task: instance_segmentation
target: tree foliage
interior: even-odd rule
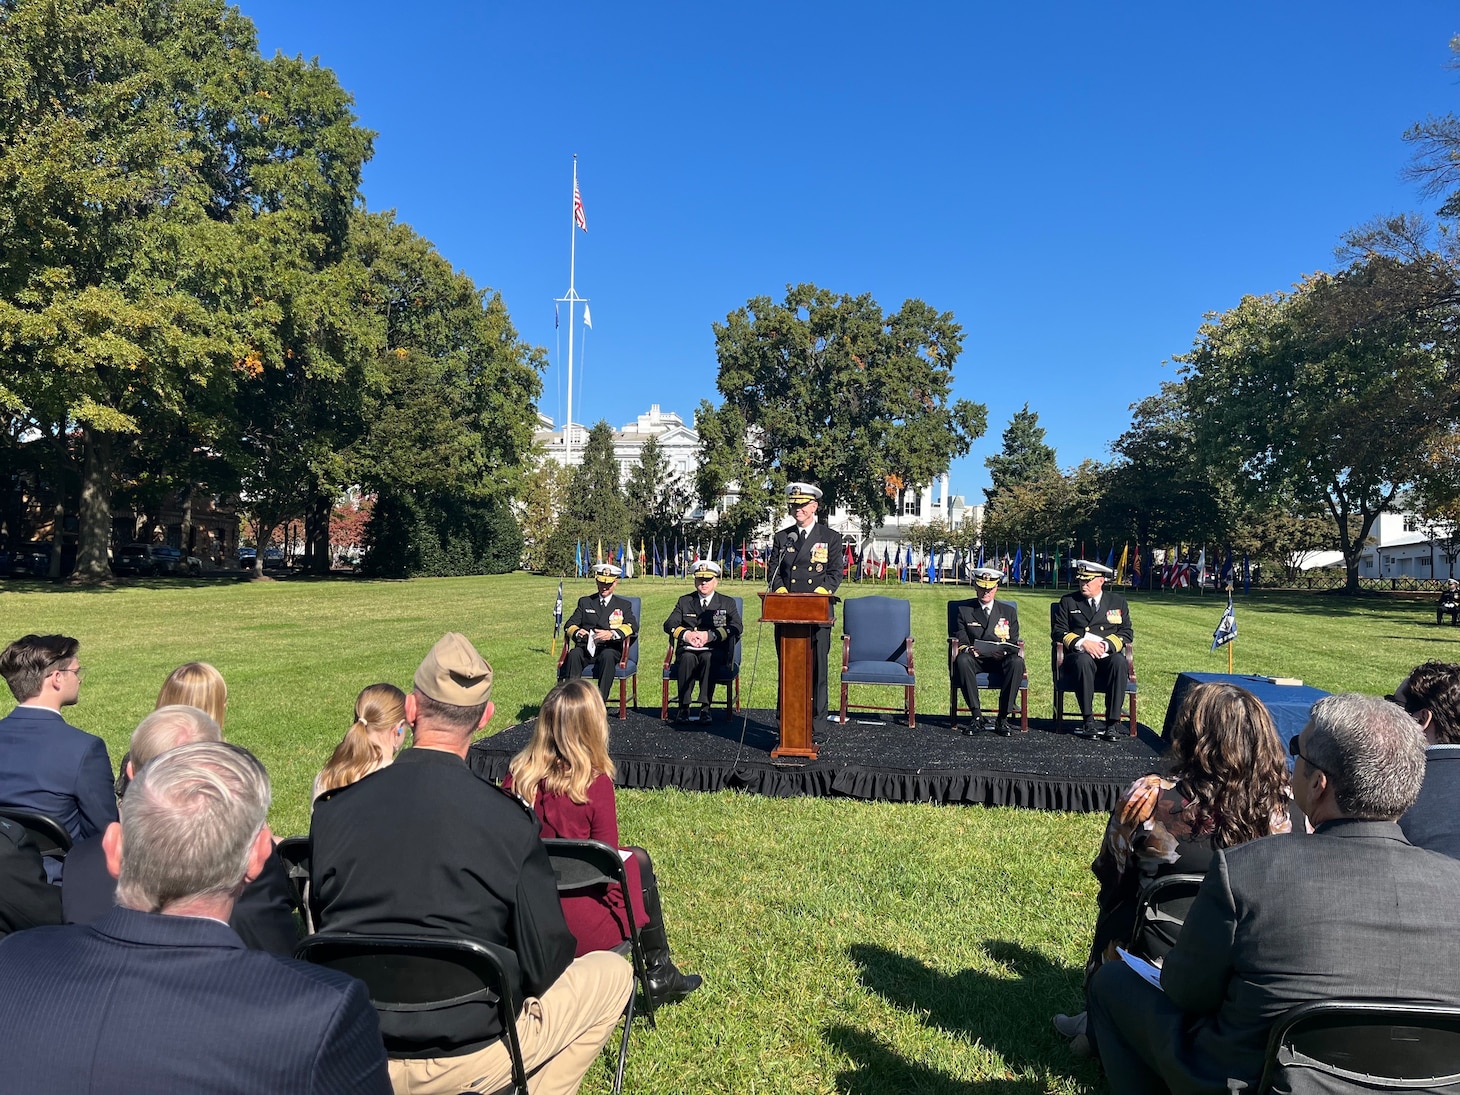
[[[1021,410],[1015,412],[1003,433],[1001,451],[986,458],[984,462],[991,475],[991,485],[984,489],[987,502],[992,502],[1000,492],[1014,486],[1034,483],[1058,471],[1055,450],[1044,442],[1045,430],[1038,425],[1038,413],[1030,411],[1027,401]]]
[[[681,531],[685,515],[692,501],[690,489],[674,470],[657,439],[651,436],[642,446],[638,463],[632,468],[625,492],[631,543],[660,540]]]
[[[886,314],[868,294],[851,297],[804,284],[788,287],[784,302],[757,296],[713,326],[719,369],[717,387],[724,400],[718,409],[703,403],[695,419],[708,457],[696,482],[702,504],[713,506],[731,484],[739,485],[741,502],[748,507],[780,496],[789,480],[812,479],[821,485],[825,513],[842,503],[860,517],[876,520],[890,511],[892,482],[923,483],[945,470],[986,428],[986,408],[964,400],[950,401],[954,364],[962,348],[962,331],[949,312],[940,313],[918,300],[907,300],[896,313]]]
[[[1240,496],[1249,503],[1289,501],[1300,511],[1316,503],[1325,507],[1338,528],[1350,592],[1358,591],[1358,565],[1373,522],[1422,471],[1422,454],[1453,420],[1455,378],[1448,351],[1451,313],[1427,267],[1374,249],[1337,274],[1310,276],[1288,294],[1244,298],[1235,309],[1207,320],[1185,362],[1185,401],[1201,455],[1233,479]]]
[[[141,434],[168,431],[182,423],[203,439],[222,433],[238,379],[264,364],[258,355],[287,316],[271,274],[279,263],[317,271],[342,239],[372,135],[355,125],[348,96],[314,63],[259,56],[251,23],[219,0],[142,0],[71,5],[39,0],[7,0],[0,42],[0,274],[0,403],[37,421],[81,430],[86,446],[78,567],[81,577],[104,576],[115,462]]]
[[[580,542],[590,546],[596,555],[597,546],[602,543],[605,552],[626,542],[630,533],[628,509],[620,482],[620,469],[614,453],[612,428],[601,419],[589,432],[580,465],[573,469],[571,485],[549,549],[554,559],[572,560],[575,543]]]

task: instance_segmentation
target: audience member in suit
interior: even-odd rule
[[[1312,835],[1280,834],[1216,852],[1177,943],[1164,960],[1160,990],[1146,983],[1124,962],[1107,962],[1097,971],[1089,989],[1090,1026],[1112,1090],[1127,1095],[1172,1091],[1178,1095],[1226,1095],[1229,1077],[1255,1088],[1261,1072],[1271,1026],[1283,1013],[1302,1002],[1348,997],[1460,1007],[1460,937],[1452,925],[1460,901],[1460,862],[1410,845],[1396,823],[1417,797],[1425,768],[1423,735],[1403,709],[1374,697],[1346,694],[1324,697],[1313,706],[1308,724],[1290,742],[1295,803],[1316,828]],[[1289,1068],[1284,1091],[1332,1090]]]
[[[1205,873],[1217,848],[1229,848],[1275,833],[1290,833],[1288,768],[1270,713],[1249,691],[1224,682],[1195,685],[1187,694],[1171,730],[1168,775],[1147,774],[1133,782],[1113,810],[1092,870],[1100,884],[1093,940],[1086,967],[1086,984],[1104,963],[1117,960],[1116,947],[1133,949],[1137,930],[1135,915],[1143,890],[1162,875]],[[1055,1026],[1079,1056],[1088,1056],[1087,1014],[1055,1016]],[[1145,933],[1149,945],[1136,951],[1147,959],[1162,960],[1175,938],[1159,929]]]
[[[1460,626],[1460,583],[1453,579],[1449,579],[1441,593],[1436,607],[1437,625],[1443,624],[1445,615],[1450,615],[1451,626]]]
[[[836,594],[844,567],[842,536],[816,517],[823,491],[813,483],[793,482],[787,488],[788,508],[794,524],[777,532],[773,538],[771,588],[778,592]],[[828,661],[832,625],[828,624],[813,628],[813,718],[826,719],[828,711]],[[778,659],[783,625],[775,625]]]
[[[244,749],[217,742],[198,742],[167,751],[139,770],[122,806],[122,823],[109,826],[104,841],[107,866],[118,875],[118,906],[97,924],[36,928],[0,940],[0,1054],[8,1090],[67,1095],[208,1091],[243,1093],[389,1093],[390,1087],[376,1013],[361,982],[340,973],[248,949],[226,923],[239,890],[259,874],[274,845],[266,821],[270,798],[268,778],[261,764]]]
[[[1081,559],[1075,563],[1078,592],[1064,595],[1057,604],[1052,623],[1052,639],[1064,648],[1065,666],[1075,674],[1075,691],[1082,720],[1078,736],[1093,740],[1119,741],[1117,730],[1130,669],[1125,651],[1133,636],[1129,605],[1120,593],[1104,590],[1105,582],[1115,574],[1108,566]],[[1095,687],[1103,689],[1106,706],[1106,722],[1098,726],[1092,713]]]
[[[575,942],[559,904],[555,878],[533,814],[519,800],[475,774],[464,762],[474,733],[490,720],[492,670],[466,638],[451,632],[438,641],[417,670],[405,707],[414,742],[392,765],[342,789],[326,793],[315,803],[311,828],[313,918],[322,930],[374,934],[422,934],[474,938],[507,947],[517,955],[525,1001],[516,1025],[533,1095],[575,1092],[612,1031],[632,988],[632,967],[616,953],[600,951],[574,959]],[[391,1051],[389,1067],[396,1090],[416,1092],[493,1091],[507,1082],[511,1068],[494,1010],[468,1003],[420,1013],[387,1013],[381,1027]]]
[[[1393,699],[1418,722],[1426,740],[1424,780],[1417,800],[1398,822],[1410,843],[1460,860],[1460,665],[1431,661],[1418,666],[1396,690]]]
[[[103,740],[69,725],[59,713],[63,707],[76,704],[84,670],[77,657],[79,641],[63,635],[31,635],[13,641],[0,656],[0,671],[19,705],[0,721],[0,804],[49,816],[63,826],[75,842],[99,834],[118,817],[110,760]],[[54,882],[61,880],[62,860],[46,859],[48,877]]]
[[[620,849],[613,780],[615,769],[608,752],[607,713],[601,699],[582,679],[559,684],[545,698],[529,744],[513,758],[504,786],[518,794],[537,814],[543,839],[595,840]],[[649,990],[658,1005],[678,1001],[702,985],[701,976],[683,974],[672,961],[656,876],[647,850],[633,846],[622,849],[629,889],[626,901],[641,932]],[[630,938],[629,912],[620,886],[604,884],[560,895],[565,919],[577,942],[576,955],[617,948]]]
[[[234,903],[229,924],[249,948],[291,957],[300,937],[293,909],[293,893],[286,866],[276,853],[270,853],[257,876],[244,887]],[[61,889],[65,922],[86,924],[102,920],[117,903],[117,882],[107,868],[103,837],[95,837],[76,845],[66,858],[67,867]],[[157,756],[175,747],[194,742],[221,742],[221,728],[207,712],[192,706],[172,705],[158,708],[143,719],[132,735],[125,770],[129,786],[137,771]]]
[[[594,566],[597,593],[580,598],[565,627],[566,655],[559,679],[573,679],[581,676],[585,668],[591,665],[602,697],[607,702],[615,677],[615,670],[638,624],[631,603],[614,592],[622,570],[613,564],[601,563]]]
[[[405,711],[405,693],[392,684],[380,683],[368,686],[358,694],[354,708],[355,719],[325,766],[316,777],[312,788],[311,801],[328,791],[348,785],[390,764],[403,746],[406,726]]]
[[[716,591],[722,569],[719,563],[705,559],[696,559],[691,567],[696,590],[679,597],[663,628],[673,642],[678,701],[675,716],[678,722],[690,721],[689,705],[694,685],[698,681],[699,708],[698,721],[711,721],[711,701],[714,676],[730,663],[743,626],[740,614],[733,599]]]
[[[42,855],[28,832],[16,822],[0,817],[0,937],[32,927],[61,924],[61,891],[47,879]]]
[[[1004,573],[996,568],[981,567],[973,570],[973,583],[977,592],[976,604],[959,606],[956,638],[958,647],[950,668],[970,710],[973,722],[962,732],[970,736],[982,729],[1007,737],[1012,733],[1009,717],[1025,673],[1025,660],[1019,648],[1019,627],[1017,607],[1013,602],[995,600]],[[978,673],[987,673],[999,682],[998,718],[991,720],[982,715],[976,683]]]

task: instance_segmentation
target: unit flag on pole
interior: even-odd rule
[[[1229,592],[1228,605],[1214,633],[1211,651],[1215,652],[1218,648],[1234,640],[1238,633],[1232,598]]]

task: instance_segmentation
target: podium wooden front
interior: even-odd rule
[[[777,710],[779,719],[778,746],[770,752],[772,757],[792,757],[818,759],[818,751],[812,739],[814,704],[813,692],[815,645],[813,641],[814,628],[832,623],[832,596],[827,594],[762,592],[762,621],[779,625],[778,650],[780,667]]]

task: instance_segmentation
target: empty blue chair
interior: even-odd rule
[[[904,689],[904,704],[900,709],[907,715],[909,728],[915,728],[915,680],[910,603],[905,599],[880,596],[851,598],[843,604],[843,652],[841,676],[840,719],[845,724],[849,708],[848,687],[853,684],[898,686]],[[897,712],[899,708],[857,704],[856,709]]]

